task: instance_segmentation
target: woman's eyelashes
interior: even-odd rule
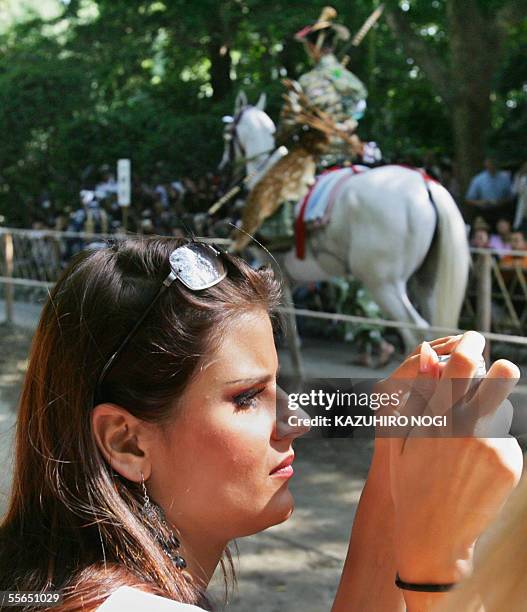
[[[265,386],[258,388],[254,388],[243,392],[237,395],[233,398],[233,402],[238,409],[254,408],[257,403],[257,396],[261,394],[265,390]]]

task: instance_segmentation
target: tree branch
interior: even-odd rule
[[[435,51],[430,48],[429,44],[416,34],[401,11],[397,8],[386,2],[386,9],[385,13],[387,22],[395,36],[400,42],[406,54],[412,57],[430,80],[438,93],[446,104],[450,105],[453,101],[453,96],[451,86],[451,80],[449,74],[449,70],[445,62]]]

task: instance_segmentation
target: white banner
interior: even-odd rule
[[[122,207],[128,207],[131,203],[131,163],[130,159],[119,159],[117,163],[118,198],[118,204]]]

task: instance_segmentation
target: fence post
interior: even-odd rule
[[[491,309],[492,301],[492,257],[491,253],[479,253],[477,261],[477,307],[476,311],[477,319],[477,329],[482,332],[490,332],[492,315]],[[490,355],[490,342],[488,339],[485,346],[484,356],[488,366]]]
[[[14,271],[14,263],[13,259],[14,255],[13,242],[13,235],[10,233],[5,233],[4,238],[5,276],[12,278]],[[13,322],[13,312],[14,290],[14,286],[11,282],[6,282],[4,291],[6,323],[11,325]]]

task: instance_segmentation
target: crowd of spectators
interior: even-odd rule
[[[517,267],[527,269],[527,244],[526,240],[527,220],[525,207],[527,199],[527,162],[513,175],[510,171],[498,169],[495,160],[489,157],[485,161],[485,169],[473,177],[466,194],[462,208],[470,235],[470,242],[473,247],[494,249],[502,270]],[[525,256],[520,252],[525,250]]]
[[[422,168],[432,177],[444,185],[457,203],[465,222],[470,243],[473,247],[493,249],[501,267],[505,269],[517,266],[527,269],[527,161],[519,168],[500,168],[495,158],[490,155],[485,159],[483,169],[473,177],[465,193],[462,192],[454,163],[445,157],[439,161],[432,152],[420,158],[409,158],[403,160],[405,164]],[[522,251],[526,250],[525,256],[519,253],[511,254],[510,251]]]
[[[170,178],[162,163],[150,181],[145,181],[134,172],[132,176],[132,202],[124,220],[123,209],[117,202],[117,184],[115,175],[108,166],[85,172],[90,178],[83,177],[78,204],[58,211],[45,191],[41,196],[34,217],[34,228],[78,231],[93,231],[97,233],[113,233],[122,229],[125,222],[128,231],[146,234],[178,235],[180,231],[202,229],[194,227],[195,222],[207,217],[207,209],[225,192],[226,186],[220,177],[209,172],[197,179],[188,177],[176,179]],[[420,167],[446,187],[458,204],[467,225],[471,242],[474,246],[484,244],[490,248],[507,248],[511,231],[523,233],[527,227],[527,162],[516,173],[498,168],[494,159],[490,157],[486,158],[484,170],[473,177],[466,194],[462,194],[453,162],[443,157],[439,162],[431,152],[419,159],[401,160],[409,165]],[[486,230],[489,239],[483,239]]]
[[[177,179],[171,178],[163,163],[159,162],[151,181],[143,181],[136,172],[132,176],[131,204],[126,210],[118,204],[118,189],[116,177],[108,165],[98,168],[88,167],[83,174],[78,205],[58,211],[46,192],[41,195],[33,223],[33,229],[54,229],[64,231],[111,234],[126,231],[142,234],[182,236],[192,234],[228,237],[230,230],[229,219],[211,218],[206,211],[225,192],[226,186],[218,175],[208,173],[197,179],[186,177]],[[527,162],[515,172],[499,168],[492,157],[487,157],[482,171],[474,176],[465,194],[462,194],[453,162],[445,158],[438,160],[431,152],[419,159],[404,159],[404,163],[422,168],[447,188],[457,203],[465,220],[471,245],[475,247],[493,249],[503,269],[518,266],[527,270]],[[78,244],[70,241],[67,255],[81,248],[83,243],[78,239]],[[525,251],[525,256],[516,252],[512,255],[511,251]],[[231,208],[228,204],[221,213]]]
[[[133,174],[131,205],[126,211],[118,203],[118,187],[115,175],[107,165],[96,171],[93,181],[84,177],[78,205],[63,211],[56,211],[47,194],[42,195],[33,228],[63,230],[92,233],[118,233],[124,230],[145,235],[149,234],[179,236],[189,235],[227,237],[232,229],[228,222],[236,220],[232,203],[223,208],[220,215],[213,218],[207,213],[208,208],[223,195],[227,187],[218,176],[209,173],[197,180],[189,177],[173,180],[162,169],[148,182]],[[453,196],[464,218],[471,246],[492,249],[506,280],[513,274],[517,266],[527,271],[527,242],[525,238],[527,225],[527,163],[515,173],[497,167],[495,160],[487,157],[483,171],[474,176],[465,194],[461,190],[453,163],[445,158],[438,162],[432,154],[420,159],[403,160],[407,165],[423,168],[430,176],[443,184]],[[386,347],[394,348],[383,338],[382,331],[375,327],[360,331],[366,339],[359,356],[366,366],[375,356],[382,361]],[[305,307],[304,298],[315,301],[309,306],[317,311],[318,300],[322,304],[327,287],[319,282],[306,291],[295,294],[295,304]],[[62,242],[61,251],[57,256],[63,265],[87,243],[82,239],[69,237]],[[330,330],[326,327],[324,333],[346,336],[347,330],[338,326]],[[301,332],[306,332],[302,325],[309,326],[312,322],[300,319]],[[39,260],[50,259],[43,250],[38,252]],[[333,311],[335,306],[325,304],[323,310]],[[371,341],[372,334],[379,336],[375,342]],[[356,314],[343,307],[342,312]]]
[[[108,166],[103,166],[96,171],[94,180],[84,180],[77,205],[58,210],[45,192],[41,195],[37,209],[34,214],[33,229],[52,229],[62,231],[101,233],[116,233],[126,231],[142,234],[172,235],[176,236],[205,229],[199,226],[200,219],[205,222],[205,210],[223,193],[219,177],[209,173],[198,179],[187,177],[176,179],[169,179],[160,175],[156,176],[150,181],[144,181],[136,174],[132,174],[131,205],[125,210],[118,202],[118,187],[115,175]]]

